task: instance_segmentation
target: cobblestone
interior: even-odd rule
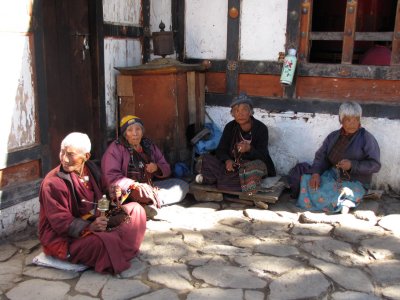
[[[190,196],[183,203],[162,208],[155,220],[148,221],[146,234],[139,256],[131,260],[131,267],[118,276],[99,274],[89,269],[79,273],[35,266],[31,259],[42,251],[34,229],[2,239],[0,245],[0,300],[13,299],[66,299],[70,300],[109,299],[171,300],[234,299],[256,300],[269,299],[400,299],[400,238],[399,234],[400,202],[398,198],[383,195],[381,200],[367,200],[356,210],[345,216],[300,211],[288,197],[284,197],[264,210],[226,201],[217,202],[195,202]]]

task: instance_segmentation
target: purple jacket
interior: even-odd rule
[[[350,160],[352,165],[350,172],[350,176],[351,180],[357,180],[366,185],[370,184],[372,176],[372,174],[377,172],[381,169],[380,156],[380,149],[375,137],[364,128],[360,128],[351,140],[344,153],[344,158]],[[328,159],[328,155],[338,139],[340,134],[340,129],[332,132],[327,136],[322,145],[316,153],[311,169],[309,173],[317,173],[321,174],[326,170],[332,167]]]
[[[103,184],[107,189],[112,184],[120,186],[123,191],[126,191],[135,181],[127,177],[128,167],[130,156],[128,149],[124,146],[116,141],[111,143],[102,157],[101,166],[103,178]],[[159,169],[155,175],[159,178],[164,178],[170,176],[171,172],[170,166],[158,147],[154,143],[151,146],[151,162],[156,163]]]

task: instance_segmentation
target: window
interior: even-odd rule
[[[336,64],[347,64],[400,65],[400,1],[394,0],[303,0],[301,9],[300,40],[300,59],[306,62]],[[373,59],[374,52],[378,53],[379,59]],[[382,57],[386,55],[386,61]]]

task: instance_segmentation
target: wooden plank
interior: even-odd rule
[[[35,160],[8,167],[0,170],[0,187],[1,189],[39,179],[41,177],[41,173],[40,160]]]
[[[310,44],[309,39],[309,35],[311,28],[311,21],[312,9],[311,0],[304,0],[301,6],[300,29],[300,35],[299,56],[298,54],[299,62],[307,62],[309,58]]]
[[[226,89],[226,75],[225,73],[213,72],[207,72],[205,76],[205,91],[209,93],[225,93]]]
[[[205,73],[201,72],[203,73],[198,73],[198,92],[199,94],[197,100],[198,98],[197,105],[197,112],[198,118],[197,122],[200,128],[204,127],[205,119]]]
[[[311,77],[305,77],[299,76],[297,79],[297,88],[296,92],[299,99],[309,99],[342,100],[370,101],[377,102],[390,102],[399,103],[400,99],[400,81],[396,80],[391,81],[383,80],[373,80],[346,78],[333,78]]]
[[[341,59],[342,64],[352,64],[353,55],[354,47],[354,38],[356,29],[357,9],[357,0],[347,0],[346,13],[344,31],[343,40],[342,57],[342,61]]]
[[[354,41],[391,41],[393,36],[393,32],[355,32]],[[336,41],[340,41],[343,40],[343,32],[311,32],[310,35],[310,40]]]
[[[284,182],[278,182],[277,186],[270,189],[265,189],[261,190],[256,193],[249,195],[247,193],[231,191],[221,190],[212,185],[200,185],[196,183],[191,183],[190,186],[189,192],[193,194],[200,191],[207,192],[215,193],[219,193],[239,196],[239,199],[243,200],[252,201],[258,201],[270,203],[275,203],[279,198],[282,192],[285,188]]]
[[[196,124],[196,73],[194,72],[187,72],[187,87],[188,95],[187,93],[188,108],[189,120],[189,124]]]
[[[282,86],[279,81],[280,79],[280,75],[269,75],[239,74],[239,89],[242,91],[246,91],[248,95],[254,96],[277,97],[283,97],[283,90]]]
[[[399,66],[400,64],[400,1],[398,1],[397,6],[396,13],[395,26],[394,31],[392,44],[392,48],[391,65],[394,66]]]
[[[241,0],[228,0],[228,11],[232,9],[236,9],[239,13],[239,17],[231,17],[228,12],[227,25],[227,49],[226,56],[227,60],[226,71],[226,91],[228,95],[236,95],[238,92],[238,67],[239,55],[240,21],[240,12]]]
[[[117,78],[117,95],[120,96],[132,96],[134,95],[132,85],[132,76],[128,75],[118,75]]]

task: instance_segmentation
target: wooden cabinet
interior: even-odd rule
[[[200,130],[204,124],[204,84],[205,80],[204,67],[200,65],[183,64],[170,60],[164,63],[151,62],[147,64],[134,67],[122,68],[117,68],[120,73],[117,77],[117,90],[119,101],[119,118],[129,114],[137,116],[143,120],[145,128],[145,134],[157,144],[163,152],[172,165],[178,161],[190,161],[190,148],[186,139],[186,131],[189,124],[194,124],[196,130]]]

